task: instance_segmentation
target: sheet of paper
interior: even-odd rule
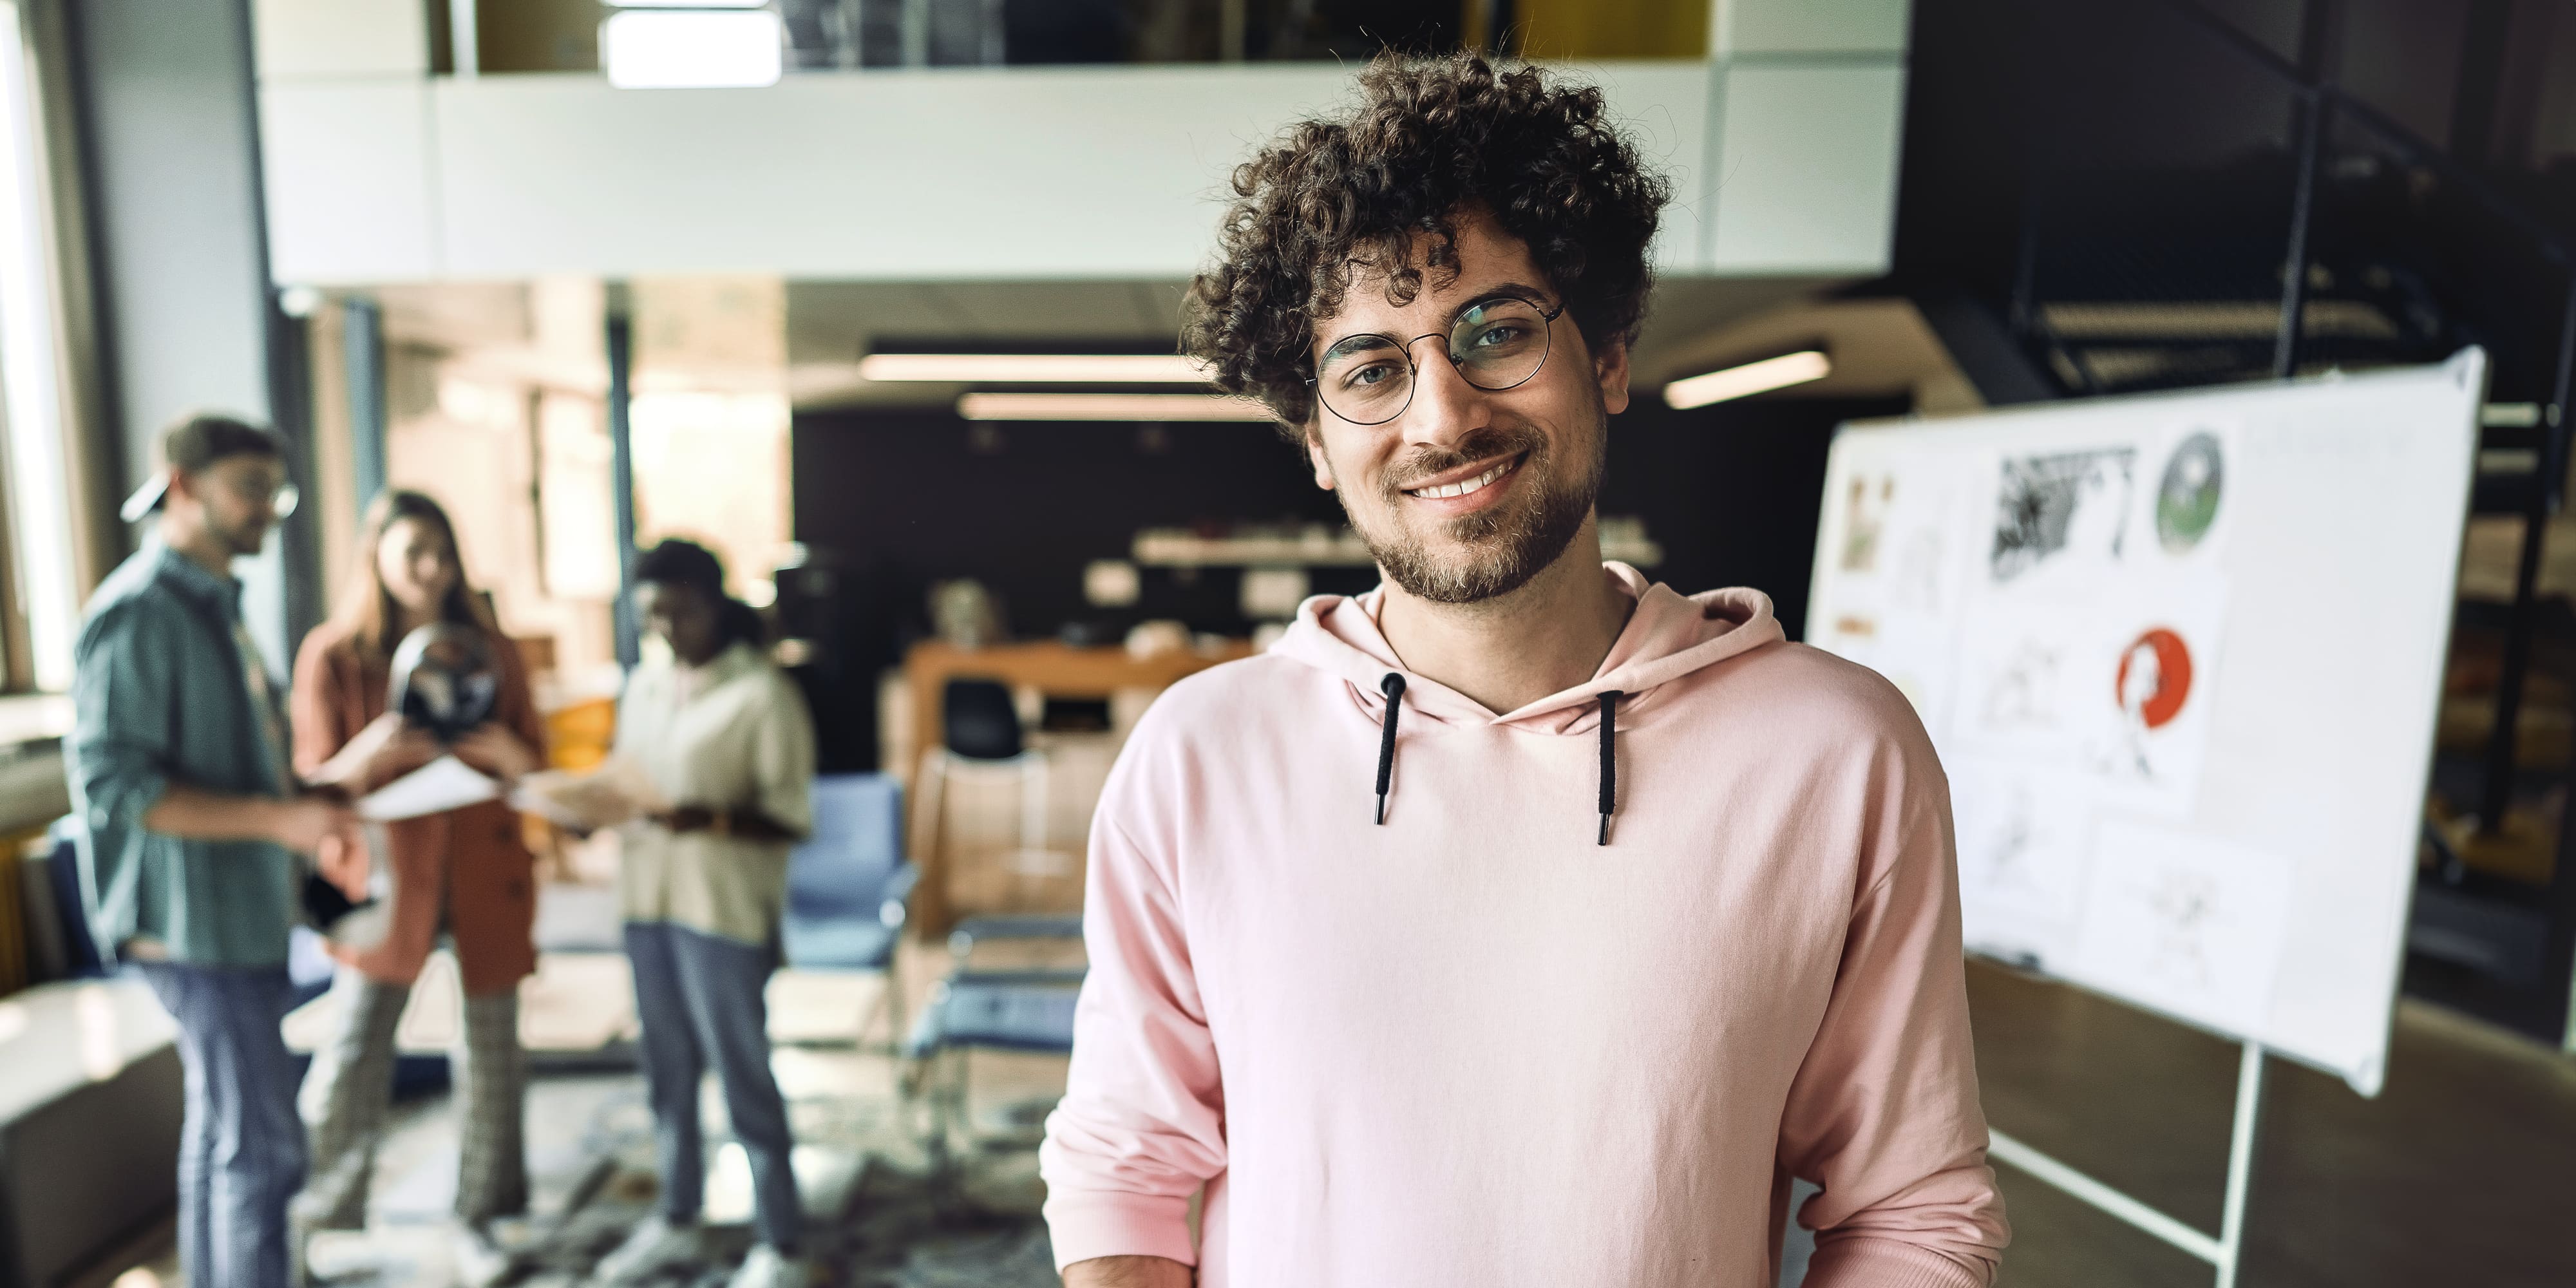
[[[2254,848],[2144,824],[2107,821],[2100,830],[2080,924],[2078,953],[2068,972],[2076,979],[2228,1033],[2251,1036],[2263,1033],[2280,963],[2282,927],[2289,913],[2291,874],[2287,861]]]
[[[617,826],[640,815],[669,808],[643,768],[627,760],[612,757],[590,772],[540,771],[523,777],[509,799],[513,807],[581,832]]]
[[[443,756],[425,766],[378,789],[357,803],[357,813],[368,820],[389,821],[444,812],[495,798],[501,793],[497,783],[451,755]]]

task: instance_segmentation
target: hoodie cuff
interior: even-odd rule
[[[1991,1268],[1973,1268],[1950,1256],[1917,1245],[1886,1238],[1845,1238],[1826,1241],[1817,1248],[1804,1281],[1805,1288],[1987,1288],[1992,1282]]]
[[[1051,1192],[1044,1206],[1057,1270],[1079,1261],[1115,1256],[1154,1256],[1194,1266],[1197,1259],[1188,1227],[1189,1198],[1149,1195],[1118,1191],[1070,1191],[1059,1188]]]

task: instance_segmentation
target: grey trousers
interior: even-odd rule
[[[334,979],[339,1024],[329,1040],[316,1053],[300,1094],[300,1109],[311,1139],[311,1179],[296,1205],[298,1217],[312,1229],[356,1229],[364,1226],[371,1174],[390,1111],[397,1024],[411,993],[409,986],[373,980],[344,968]],[[528,1199],[524,1138],[525,1056],[518,1039],[518,998],[514,992],[464,999],[464,1027],[449,1056],[460,1099],[460,1168],[454,1214],[472,1224],[525,1211]]]
[[[695,1221],[702,1205],[705,1172],[699,1107],[701,1082],[710,1065],[719,1076],[733,1133],[746,1150],[752,1177],[758,1230],[762,1241],[783,1251],[794,1251],[801,1235],[801,1202],[791,1162],[792,1140],[786,1107],[771,1067],[764,988],[775,964],[772,951],[665,922],[627,922],[623,934],[633,973],[641,1032],[640,1052],[654,1115],[666,1220]]]
[[[170,963],[138,963],[139,972],[177,1023],[184,1076],[184,1112],[178,1172],[178,1238],[181,1269],[190,1288],[279,1288],[290,1276],[287,1206],[305,1174],[305,1140],[294,1113],[294,1071],[279,1028],[294,996],[285,968],[229,969]]]

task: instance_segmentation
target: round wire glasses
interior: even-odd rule
[[[1550,352],[1552,323],[1565,309],[1562,303],[1546,308],[1515,295],[1497,295],[1470,303],[1455,316],[1446,335],[1448,358],[1467,384],[1490,393],[1519,386],[1536,375]],[[1417,384],[1417,369],[1410,356],[1411,346],[1441,333],[1427,333],[1408,342],[1380,334],[1358,334],[1335,341],[1318,362],[1316,375],[1309,380],[1323,406],[1353,425],[1372,426],[1394,421],[1408,408]]]

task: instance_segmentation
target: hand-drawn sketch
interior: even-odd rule
[[[2207,536],[2216,521],[2224,489],[2224,455],[2218,435],[2210,430],[2196,430],[2183,437],[2168,456],[2155,501],[2155,523],[2160,543],[2167,552],[2178,555],[2190,552]]]
[[[1998,468],[1992,454],[1936,455],[1895,451],[1828,479],[1818,561],[1818,596],[1809,604],[1809,631],[1814,642],[1886,675],[1914,705],[1928,727],[1938,728],[1948,717],[1965,585],[1983,548],[1967,538],[1983,528],[1986,489]]]
[[[2085,871],[2091,855],[2090,834],[2099,797],[2098,783],[2086,774],[1964,757],[1950,766],[1965,938],[1969,949],[2033,968],[2063,955],[2071,943]]]
[[[2071,970],[2077,978],[2227,1033],[2250,1036],[2262,1032],[2279,966],[2281,928],[2289,912],[2290,870],[2286,860],[2260,850],[2142,824],[2105,820],[2099,827]]]
[[[2066,715],[2059,697],[2060,672],[2069,644],[2062,639],[2028,635],[2016,641],[1998,664],[1985,672],[1976,718],[1984,733],[2053,732],[2063,729]]]
[[[1943,528],[1928,523],[1904,531],[1894,552],[1889,599],[1893,607],[1917,613],[1934,614],[1941,612],[1945,599],[1945,559],[1948,549]]]
[[[2008,458],[2002,461],[1990,565],[1991,579],[2000,585],[2044,567],[2064,563],[2095,571],[2122,558],[2136,450],[2123,447]]]
[[[1843,572],[1868,573],[1875,569],[1888,516],[1895,503],[1897,480],[1893,472],[1882,472],[1875,476],[1857,475],[1850,481],[1840,562]]]
[[[1997,758],[2045,767],[2089,767],[2093,749],[2111,735],[2116,707],[2092,677],[2108,674],[2117,652],[2108,623],[2123,619],[2096,596],[2070,585],[2047,595],[1991,594],[1964,619],[1957,670],[1959,693],[1948,728],[1934,731],[1945,752]]]

